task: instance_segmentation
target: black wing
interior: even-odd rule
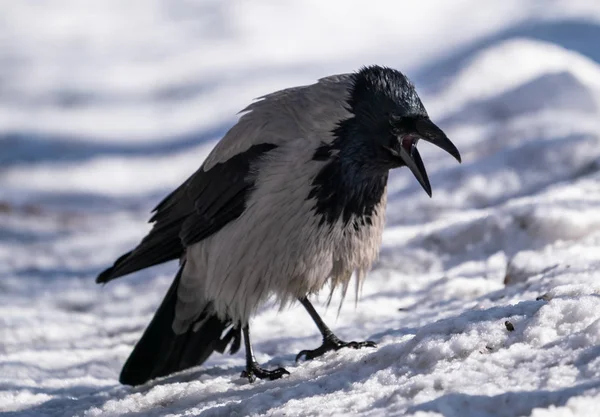
[[[254,146],[222,163],[217,164],[208,171],[200,169],[168,196],[153,210],[154,214],[150,221],[154,223],[153,228],[136,248],[117,259],[113,266],[102,272],[96,279],[96,283],[103,283],[142,269],[182,257],[187,246],[202,240],[216,232],[228,223],[243,214],[249,193],[254,185],[254,177],[251,172],[251,166],[265,154],[277,146],[265,143]]]

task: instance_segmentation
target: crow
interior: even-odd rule
[[[123,367],[119,381],[127,385],[141,385],[149,380],[202,364],[214,351],[235,353],[240,349],[243,335],[247,365],[242,375],[252,382],[257,378],[274,380],[290,373],[282,367],[270,371],[258,365],[252,350],[249,322],[251,316],[271,296],[282,306],[299,301],[311,316],[323,337],[323,344],[314,350],[302,350],[296,358],[313,359],[333,349],[375,347],[374,342],[345,342],[336,337],[316,312],[308,298],[327,284],[345,294],[352,276],[356,278],[357,290],[378,254],[384,227],[388,174],[391,169],[406,166],[430,197],[431,187],[424,165],[416,146],[420,138],[436,145],[461,162],[458,149],[430,119],[413,85],[405,75],[394,69],[374,65],[363,67],[356,72],[325,77],[310,85],[281,90],[261,97],[244,109],[238,121],[216,145],[199,169],[155,207],[151,221],[154,226],[134,249],[123,255],[97,277],[96,282],[103,283],[148,267],[176,259],[180,262],[179,270],[162,303]]]

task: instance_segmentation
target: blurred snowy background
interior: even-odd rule
[[[296,1],[4,0],[0,2],[0,412],[17,416],[311,415],[428,416],[597,416],[600,390],[600,4],[596,0],[534,1]],[[94,285],[94,276],[146,234],[150,208],[198,167],[210,149],[252,99],[276,89],[308,83],[329,74],[353,71],[366,64],[388,65],[406,73],[414,81],[433,120],[445,130],[463,154],[463,165],[423,142],[420,147],[434,190],[430,200],[407,170],[395,172],[390,183],[389,219],[380,261],[369,276],[357,307],[348,301],[337,318],[334,307],[324,317],[342,338],[378,340],[379,350],[341,351],[312,362],[293,364],[298,350],[319,345],[319,333],[301,308],[262,310],[253,323],[258,360],[287,367],[293,374],[284,380],[246,384],[239,378],[244,356],[214,356],[205,366],[134,389],[117,384],[119,370],[161,300],[177,267],[172,263],[139,273],[102,287]],[[325,295],[316,305],[324,312]]]

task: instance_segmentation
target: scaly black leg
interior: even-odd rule
[[[355,341],[347,342],[342,341],[336,336],[333,333],[323,321],[307,298],[305,297],[299,300],[305,308],[317,326],[323,337],[323,343],[319,348],[311,350],[302,350],[296,357],[297,362],[303,355],[307,361],[320,356],[330,351],[335,351],[347,347],[357,349],[365,347],[374,347],[378,346],[372,341],[358,342]]]
[[[241,377],[249,378],[248,379],[250,383],[254,382],[256,378],[274,380],[278,379],[285,375],[289,375],[289,373],[286,369],[281,367],[271,371],[265,369],[259,366],[254,356],[251,344],[250,337],[249,327],[247,324],[243,329],[246,357],[246,370],[242,371]]]

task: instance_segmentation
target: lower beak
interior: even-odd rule
[[[410,148],[410,152],[408,151],[402,146],[400,148],[399,156],[410,170],[428,195],[431,197],[432,195],[432,191],[428,176],[422,160],[418,151],[416,147],[416,141]]]

